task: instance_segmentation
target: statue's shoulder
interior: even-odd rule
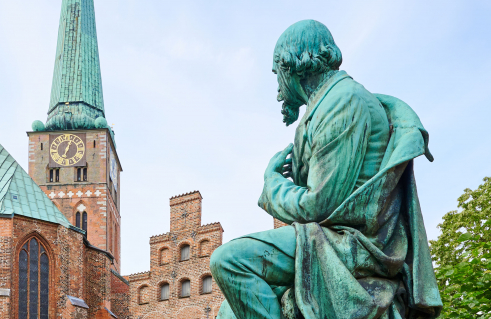
[[[370,92],[361,84],[355,80],[350,76],[345,75],[334,85],[330,89],[326,97],[329,100],[358,100],[373,101],[377,98]]]
[[[344,78],[331,87],[320,103],[318,109],[319,113],[327,113],[331,112],[337,108],[342,108],[346,105],[349,104],[354,107],[365,108],[373,104],[377,105],[379,103],[377,98],[362,85],[350,77],[344,77]]]

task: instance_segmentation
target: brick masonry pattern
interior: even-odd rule
[[[177,319],[202,318],[214,318],[224,298],[216,283],[212,280],[212,292],[203,294],[202,279],[211,275],[209,267],[210,256],[214,250],[222,244],[222,236],[223,230],[220,223],[201,225],[202,198],[198,191],[171,198],[170,203],[170,232],[150,238],[150,271],[131,275],[127,277],[130,283],[130,312],[134,318],[156,319],[161,318]],[[190,280],[191,286],[191,293],[189,297],[180,297],[180,288],[183,280]],[[160,287],[166,283],[170,286],[170,296],[168,300],[160,300]],[[180,249],[185,245],[190,245],[190,259],[180,262]]]
[[[119,314],[118,319],[129,319],[128,308],[128,298],[120,297],[125,285],[127,291],[129,287],[124,281],[113,275],[111,268],[111,258],[103,251],[92,248],[84,244],[83,236],[80,232],[55,224],[26,217],[16,217],[10,218],[0,218],[0,289],[10,289],[10,296],[0,296],[0,318],[12,319],[17,318],[18,274],[18,253],[22,245],[31,237],[35,237],[47,250],[50,262],[49,311],[49,318],[72,318],[76,319],[99,318],[110,318],[107,309]],[[68,295],[83,299],[90,306],[88,310],[73,306],[68,299]]]

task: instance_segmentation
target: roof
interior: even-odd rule
[[[50,104],[48,114],[60,104],[76,102],[83,102],[104,113],[104,106],[97,36],[96,27],[94,5],[93,0],[63,0],[62,5],[59,29],[54,73],[52,87]]]
[[[72,226],[65,216],[59,210],[27,173],[15,160],[0,143],[0,217],[18,215],[59,224],[68,228]]]
[[[107,122],[105,116],[102,83],[94,7],[94,0],[62,0],[62,4],[54,69],[50,101],[47,120],[45,124],[37,120],[33,124],[33,131],[50,131],[100,128],[108,128],[114,145],[115,141],[114,132]]]
[[[170,200],[176,199],[182,197],[189,196],[187,195],[199,194],[201,198],[202,198],[202,197],[199,191],[198,190],[194,190],[196,191],[193,191],[186,193],[174,196],[171,197]]]

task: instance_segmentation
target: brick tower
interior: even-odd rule
[[[216,315],[224,297],[212,277],[209,267],[210,257],[213,251],[222,244],[222,236],[223,230],[219,222],[201,226],[202,198],[199,191],[193,192],[170,198],[170,232],[150,238],[150,271],[131,275],[127,277],[130,284],[130,311],[134,318],[159,319],[161,318],[178,319],[198,318],[203,319],[213,319]]]
[[[92,245],[113,255],[115,271],[120,271],[120,227],[121,223],[119,194],[120,190],[120,173],[122,169],[118,156],[113,131],[107,124],[105,116],[98,48],[93,0],[63,0],[61,14],[51,96],[46,124],[34,120],[32,132],[28,132],[29,142],[29,174],[72,224],[86,232],[86,237]]]

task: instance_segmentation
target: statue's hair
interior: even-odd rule
[[[280,37],[275,46],[273,70],[280,68],[291,73],[290,74],[296,73],[302,77],[308,74],[313,74],[324,73],[333,70],[338,70],[342,62],[342,55],[327,27],[323,24],[314,20],[302,20],[290,26]]]

